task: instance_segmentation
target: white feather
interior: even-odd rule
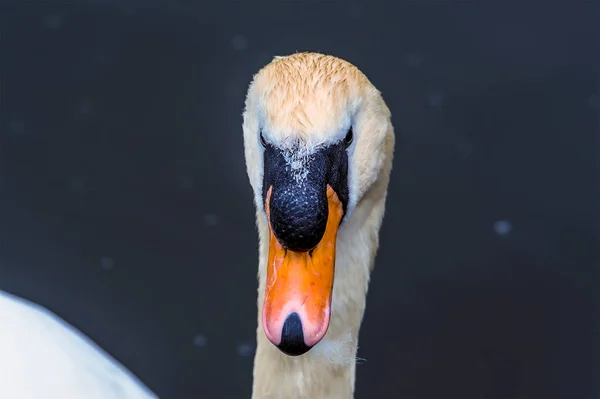
[[[5,399],[159,399],[128,370],[79,331],[45,308],[7,293],[0,291],[0,398]]]

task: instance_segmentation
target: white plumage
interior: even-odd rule
[[[0,291],[0,399],[158,399],[158,397],[139,381],[134,375],[82,333],[45,308],[7,293]]]

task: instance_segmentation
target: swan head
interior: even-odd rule
[[[393,130],[390,120],[390,113],[379,92],[359,69],[344,60],[331,56],[314,53],[298,53],[284,57],[277,57],[254,76],[247,93],[243,126],[247,171],[254,193],[258,216],[267,222],[269,247],[266,268],[266,280],[262,313],[262,326],[267,339],[286,354],[294,356],[304,354],[320,341],[328,330],[330,318],[338,231],[351,217],[391,159],[393,147]]]

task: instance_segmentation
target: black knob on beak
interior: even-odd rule
[[[299,185],[295,185],[292,179],[291,183],[273,187],[270,204],[270,219],[273,232],[281,244],[286,248],[293,251],[308,251],[315,247],[321,240],[326,228],[328,213],[328,208],[325,184],[319,184],[315,182],[309,182]]]

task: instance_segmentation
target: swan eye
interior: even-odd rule
[[[353,140],[353,130],[354,129],[350,128],[343,141],[347,149],[349,147]]]
[[[262,131],[261,129],[260,136],[260,141],[262,146],[266,148],[267,147],[267,143],[263,135]]]

